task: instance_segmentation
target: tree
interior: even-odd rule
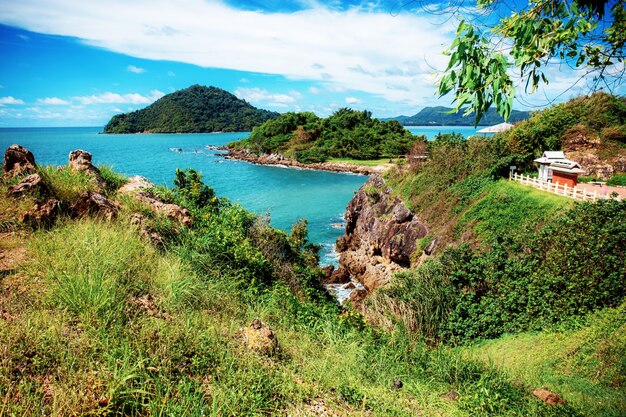
[[[438,86],[438,94],[442,96],[454,91],[455,110],[465,109],[464,115],[475,113],[477,123],[492,104],[506,120],[511,112],[515,89],[509,70],[516,68],[527,92],[533,93],[541,83],[549,84],[545,65],[556,60],[583,71],[582,77],[592,77],[591,90],[603,87],[610,89],[621,82],[624,71],[624,46],[626,39],[626,19],[625,0],[527,0],[526,6],[499,20],[494,26],[461,20],[452,45],[445,53],[451,58]],[[495,11],[516,3],[499,0],[477,0],[477,8],[489,11]]]

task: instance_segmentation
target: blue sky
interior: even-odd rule
[[[115,114],[144,107],[165,94],[194,84],[211,85],[225,89],[258,107],[278,111],[312,111],[324,117],[341,107],[371,110],[377,118],[413,114],[428,105],[449,105],[450,98],[436,99],[435,74],[445,66],[446,58],[440,53],[451,43],[457,22],[444,16],[424,12],[417,2],[381,1],[283,1],[271,0],[223,1],[201,0],[99,0],[79,2],[75,0],[21,0],[0,2],[0,126],[102,126]],[[539,97],[538,104],[566,89],[576,77],[572,72],[554,71],[550,88]],[[574,88],[563,99],[577,94]]]

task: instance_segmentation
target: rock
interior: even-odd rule
[[[110,200],[101,194],[94,192],[84,191],[80,196],[78,200],[72,205],[71,210],[72,214],[76,217],[81,217],[88,214],[102,217],[109,220],[117,216],[120,206],[117,202]]]
[[[400,390],[403,386],[403,385],[402,381],[398,379],[394,379],[392,387],[393,390]]]
[[[533,391],[533,395],[541,400],[545,403],[550,406],[559,405],[565,404],[567,402],[556,394],[541,388],[538,388]]]
[[[321,269],[324,271],[324,279],[323,277],[322,281],[325,282],[329,281],[335,268],[334,265],[329,265]]]
[[[278,349],[278,342],[275,333],[267,326],[258,319],[254,319],[250,325],[240,330],[244,342],[248,348],[262,354],[271,355],[275,353]]]
[[[31,194],[37,192],[41,195],[44,195],[48,193],[48,189],[42,179],[39,175],[35,173],[28,176],[23,179],[17,184],[9,188],[7,192],[7,197],[11,197],[16,198],[20,197],[26,194]]]
[[[155,232],[153,228],[149,226],[145,217],[138,213],[136,213],[131,216],[130,223],[139,227],[140,237],[157,247],[164,247],[164,242],[162,238],[159,234]]]
[[[148,205],[153,212],[161,213],[178,221],[188,227],[192,225],[192,219],[191,214],[188,209],[174,204],[165,203],[155,198],[150,189],[154,188],[156,186],[145,178],[138,176],[133,176],[117,191],[123,194],[133,195],[140,201]]]
[[[324,281],[325,284],[344,284],[350,281],[350,276],[348,272],[344,269],[336,269],[338,270],[333,270],[329,278],[328,276]]]
[[[107,397],[105,396],[101,396],[98,400],[98,405],[101,407],[106,407],[109,405],[109,401]]]
[[[34,156],[29,150],[17,144],[13,144],[6,149],[4,157],[3,174],[3,178],[11,178],[17,175],[35,172],[36,168]]]
[[[456,401],[459,399],[460,395],[457,391],[451,390],[450,392],[443,394],[440,395],[440,398],[445,399],[452,401]]]
[[[358,303],[364,299],[367,296],[368,292],[366,289],[355,289],[350,293],[349,300],[350,301],[354,303]]]
[[[118,192],[125,194],[130,194],[148,190],[156,186],[146,178],[141,176],[133,176],[128,178],[127,182],[119,188]]]
[[[424,253],[429,256],[433,253],[438,243],[439,238],[436,238],[428,244],[424,250]]]
[[[354,283],[350,282],[346,284],[341,288],[346,289],[354,289],[355,287]]]
[[[428,234],[428,227],[417,218],[393,193],[380,176],[372,176],[357,192],[348,205],[344,217],[346,221],[345,234],[336,241],[336,249],[339,254],[339,267],[335,274],[344,278],[351,277],[362,284],[370,291],[387,283],[394,273],[412,266],[414,259],[419,261],[419,256],[415,256],[418,241]]]
[[[84,172],[89,175],[93,177],[95,181],[99,188],[105,188],[106,184],[101,175],[99,169],[92,164],[92,155],[88,152],[79,149],[74,151],[70,152],[69,157],[69,167],[74,170]]]
[[[52,224],[60,213],[62,204],[58,199],[52,199],[42,204],[38,203],[30,210],[22,214],[20,218],[21,222],[33,224],[43,224],[48,225]]]

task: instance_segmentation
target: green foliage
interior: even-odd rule
[[[108,194],[112,194],[116,192],[127,180],[126,176],[116,173],[111,167],[107,165],[102,165],[98,167],[100,174],[106,185],[106,190],[104,191]]]
[[[615,174],[608,180],[607,185],[612,186],[621,186],[626,187],[626,174]]]
[[[621,140],[619,134],[613,132],[616,130],[621,131],[626,123],[626,99],[603,93],[597,93],[587,97],[580,97],[533,114],[531,118],[519,124],[513,129],[504,134],[508,140],[512,153],[519,155],[519,159],[528,166],[532,160],[540,155],[542,151],[560,149],[569,139],[581,134],[589,137],[598,136],[610,141]]]
[[[567,2],[562,0],[550,2],[533,0],[509,12],[496,25],[482,32],[480,24],[463,21],[459,24],[455,40],[447,52],[450,58],[446,72],[439,82],[439,94],[444,95],[454,90],[457,110],[467,103],[466,114],[475,112],[477,123],[492,104],[505,119],[510,115],[514,93],[513,84],[507,70],[513,66],[520,71],[528,91],[534,92],[541,82],[548,84],[544,69],[550,60],[558,59],[575,67],[581,67],[598,74],[595,86],[615,80],[620,81],[621,73],[613,74],[606,69],[624,60],[624,45],[626,41],[626,14],[623,2],[604,0],[598,2],[582,1]],[[497,10],[499,2],[491,0],[479,0],[478,6],[487,9]],[[500,51],[503,40],[512,44],[508,52],[513,61],[509,61]]]
[[[396,157],[407,153],[415,139],[396,121],[383,122],[372,117],[369,111],[358,111],[342,108],[326,119],[320,119],[312,113],[285,113],[276,119],[268,121],[254,130],[248,139],[228,145],[234,147],[244,147],[257,154],[279,153],[305,163],[323,162],[330,158],[351,158],[361,160],[377,159],[383,157]]]
[[[132,112],[114,116],[104,128],[104,133],[195,133],[249,131],[267,120],[278,117],[277,113],[258,109],[246,102],[225,91],[215,87],[204,87],[197,84],[164,96],[146,108]]]

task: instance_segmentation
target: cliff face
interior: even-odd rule
[[[339,269],[334,273],[340,276],[348,274],[354,279],[362,283],[369,291],[386,284],[393,274],[401,269],[410,267],[416,258],[414,254],[419,240],[428,234],[428,227],[413,215],[379,176],[373,176],[360,188],[347,206],[345,235],[338,239],[336,246],[339,255]]]

